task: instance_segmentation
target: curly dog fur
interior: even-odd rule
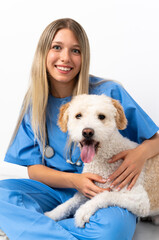
[[[138,144],[129,140],[121,135],[118,130],[126,129],[127,121],[122,107],[119,102],[104,95],[87,95],[83,94],[75,97],[68,103],[62,106],[60,111],[59,122],[60,129],[64,132],[68,131],[71,141],[78,143],[81,149],[81,158],[84,163],[84,167],[83,172],[89,172],[98,174],[105,179],[117,169],[123,160],[110,164],[106,161],[119,152],[129,149],[132,149],[138,146]],[[130,211],[138,216],[144,217],[150,215],[155,215],[159,214],[159,190],[158,186],[159,178],[159,156],[155,156],[153,159],[149,159],[145,164],[144,168],[132,190],[128,191],[126,187],[120,191],[114,189],[110,192],[106,191],[100,193],[91,199],[86,198],[85,196],[78,192],[70,199],[51,211],[44,214],[57,221],[68,217],[73,214],[75,214],[75,222],[78,227],[84,227],[85,223],[89,221],[90,217],[100,208],[117,205]],[[106,182],[105,184],[95,183],[100,187],[108,188],[110,184]],[[156,222],[157,224],[158,219],[156,216]]]

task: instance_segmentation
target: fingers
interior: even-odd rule
[[[106,183],[107,180],[102,178],[102,177],[97,174],[89,173],[87,175],[89,179],[90,179],[97,182],[102,183]]]
[[[86,197],[91,198],[104,191],[98,187],[94,184],[92,184],[92,185],[88,187],[86,185],[86,187],[83,191],[83,193]]]
[[[116,189],[118,191],[119,191],[131,182],[134,177],[134,174],[132,173],[130,173],[125,179],[121,178],[123,180],[117,180],[120,182],[116,182],[115,184],[115,182],[111,184],[110,188],[111,186],[111,189],[113,185],[114,187],[117,186]]]
[[[106,190],[106,189],[98,187],[94,182],[94,181],[102,183],[105,183],[106,181],[106,179],[102,179],[102,177],[96,174],[89,173],[85,173],[83,174],[88,181],[86,181],[83,189],[83,193],[86,197],[91,198],[102,192]]]
[[[128,151],[126,150],[127,151],[123,151],[115,155],[110,159],[109,158],[108,163],[113,163],[121,159],[125,159],[124,158],[127,154]]]
[[[116,188],[117,191],[119,191],[127,185],[128,185],[128,190],[131,190],[132,188],[135,184],[140,174],[136,171],[138,170],[131,171],[133,170],[130,168],[128,168],[124,171],[114,179],[115,178],[112,178],[112,182],[110,186],[111,190],[112,188]]]
[[[128,190],[131,190],[135,184],[140,174],[137,174],[132,180],[128,187]]]
[[[87,189],[87,193],[86,191],[84,195],[89,198],[90,198],[90,199],[94,197],[98,194],[103,192],[104,191],[111,191],[111,189],[109,188],[104,189],[100,188],[95,185],[96,187],[97,188],[93,187],[92,189]]]
[[[118,178],[120,175],[120,180],[126,179],[124,178],[130,173],[128,173],[124,171],[128,168],[127,167],[123,161],[123,163],[114,173],[109,176],[107,180],[108,182],[112,182],[113,180]],[[118,182],[119,184],[119,181]],[[116,182],[115,183],[116,185]]]
[[[97,195],[97,194],[92,191],[89,192],[91,193],[86,193],[85,196],[90,199],[91,199]]]
[[[129,153],[130,155],[130,150],[128,150],[126,151],[120,152],[119,154],[115,155],[109,163],[112,163],[118,161],[119,159],[123,159],[124,160],[118,169],[112,174],[108,177],[107,181],[111,183],[110,187],[112,188],[116,188],[118,191],[120,190],[127,185],[131,183],[130,187],[129,185],[129,190],[133,187],[137,179],[139,175],[138,173],[140,172],[139,169],[134,162],[134,160],[133,158],[129,159],[128,156]]]

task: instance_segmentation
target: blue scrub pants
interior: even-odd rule
[[[74,225],[74,217],[56,222],[43,214],[46,211],[51,210],[58,205],[73,196],[76,190],[70,189],[53,189],[39,182],[29,179],[9,179],[9,180],[0,180],[0,228],[6,233],[10,240],[56,240],[60,239],[75,240],[127,240],[131,240],[135,231],[136,223],[136,217],[126,210],[118,207],[111,207],[98,210],[90,219],[90,222],[86,224],[85,228],[78,228]]]

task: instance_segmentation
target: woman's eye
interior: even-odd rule
[[[102,114],[99,114],[98,117],[98,119],[103,120],[107,117],[106,116]]]
[[[75,116],[76,119],[80,119],[82,117],[82,113],[81,115],[80,113]]]
[[[60,50],[62,48],[60,46],[56,45],[52,47],[52,48],[56,50]]]
[[[73,49],[73,51],[72,49],[73,53],[78,54],[80,54],[80,50],[78,49]]]

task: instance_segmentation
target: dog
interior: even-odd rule
[[[71,101],[61,107],[59,117],[58,123],[63,133],[68,131],[71,141],[79,144],[81,151],[81,159],[84,163],[83,172],[89,172],[97,174],[106,179],[120,166],[123,160],[122,159],[114,163],[109,164],[107,161],[120,152],[125,150],[137,148],[138,144],[121,135],[119,131],[125,129],[127,125],[127,121],[122,107],[118,101],[103,95],[89,95],[84,94],[73,97]],[[141,173],[137,181],[134,186],[130,191],[125,187],[119,191],[112,189],[112,191],[105,191],[96,195],[96,196],[91,199],[86,198],[82,193],[78,192],[70,199],[64,203],[58,206],[50,212],[46,212],[45,215],[57,221],[68,217],[75,214],[75,222],[78,227],[84,227],[91,217],[98,209],[116,205],[127,209],[136,215],[142,217],[150,215],[154,217],[155,224],[159,224],[159,197],[159,189],[158,185],[159,179],[159,154],[153,158],[148,160],[147,160]],[[96,182],[96,185],[103,188],[108,188],[110,183],[107,182],[103,184]]]

